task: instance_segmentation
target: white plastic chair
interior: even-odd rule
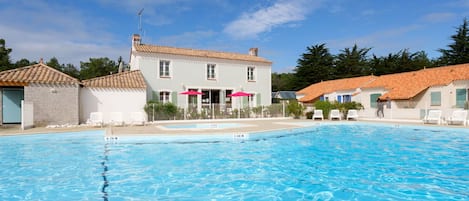
[[[110,121],[111,125],[118,126],[122,126],[124,125],[123,116],[122,112],[111,112],[110,115]]]
[[[452,115],[447,119],[448,124],[461,124],[465,126],[467,125],[467,117],[468,111],[466,110],[455,110],[457,111],[453,111]]]
[[[347,120],[352,120],[350,119],[358,120],[358,111],[355,109],[350,109],[349,111],[348,109],[347,116]]]
[[[336,119],[341,120],[341,115],[339,110],[338,109],[334,109],[330,111],[330,120]]]
[[[323,113],[323,111],[319,109],[318,110],[314,110],[314,112],[312,118],[313,120],[318,119],[324,120]]]
[[[440,110],[429,110],[427,115],[424,117],[423,122],[426,123],[434,123],[441,124],[441,117],[442,111]]]
[[[88,119],[88,123],[92,125],[93,126],[101,126],[102,128],[103,124],[103,116],[102,112],[91,112],[90,114],[90,118]]]
[[[142,112],[132,112],[130,117],[131,119],[131,125],[145,125],[146,120],[147,122],[146,115]]]

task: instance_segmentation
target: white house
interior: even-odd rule
[[[194,103],[199,110],[203,107],[210,107],[214,105],[219,105],[226,108],[232,107],[236,108],[242,105],[246,107],[248,103],[252,106],[271,105],[271,66],[273,62],[258,56],[258,48],[251,48],[248,54],[233,53],[191,49],[152,45],[142,44],[140,36],[136,34],[133,36],[131,53],[129,62],[131,70],[141,70],[147,85],[147,100],[157,100],[161,102],[171,102],[175,104],[179,107],[184,107],[188,105],[190,98],[190,103]],[[231,97],[230,94],[240,91],[252,94],[250,98],[244,97]],[[191,96],[179,94],[182,92],[191,90],[203,93],[202,95]]]

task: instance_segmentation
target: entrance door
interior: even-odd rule
[[[21,102],[24,98],[24,94],[23,89],[15,88],[3,88],[2,107],[3,123],[21,123]]]

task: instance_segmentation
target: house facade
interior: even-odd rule
[[[21,102],[22,101],[32,104],[33,108],[32,114],[27,114],[32,116],[35,125],[66,124],[78,124],[79,120],[79,95],[80,81],[57,70],[45,65],[42,61],[38,64],[0,72],[0,89],[1,93],[0,124],[14,124],[21,123],[22,119]]]
[[[364,106],[364,110],[360,110],[360,116],[366,118],[372,118],[376,117],[377,99],[387,102],[384,112],[385,118],[396,119],[419,119],[423,118],[428,110],[434,109],[443,110],[443,116],[449,116],[455,110],[467,108],[469,97],[469,64],[456,65],[425,69],[409,72],[377,76],[367,76],[327,81],[319,83],[313,84],[297,92],[300,102],[307,103],[313,103],[319,100],[324,100],[344,102],[354,101],[359,102]]]
[[[248,54],[231,53],[181,48],[142,44],[139,35],[133,35],[132,46],[130,60],[130,66],[131,70],[140,70],[144,76],[147,86],[147,100],[156,100],[162,102],[171,102],[175,104],[179,107],[185,107],[189,104],[194,104],[199,110],[203,107],[210,107],[213,105],[218,105],[225,108],[238,107],[269,105],[271,104],[271,68],[272,62],[258,56],[258,48],[251,48]],[[240,91],[252,94],[250,97],[231,97],[230,94]],[[203,95],[191,96],[180,94],[185,91],[198,91]]]

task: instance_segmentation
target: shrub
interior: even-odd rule
[[[288,105],[287,106],[287,114],[289,115],[293,115],[295,119],[301,118],[299,117],[303,114],[304,108],[305,110],[304,106],[299,103],[295,100],[290,100]]]
[[[324,117],[326,120],[329,116],[330,110],[333,108],[333,104],[328,101],[318,101],[314,103],[314,107],[317,109],[321,109],[323,112]]]
[[[149,101],[144,107],[145,112],[146,112],[149,119],[152,120],[167,120],[174,119],[174,118],[178,111],[178,109],[176,105],[172,103],[162,103],[155,101]]]

